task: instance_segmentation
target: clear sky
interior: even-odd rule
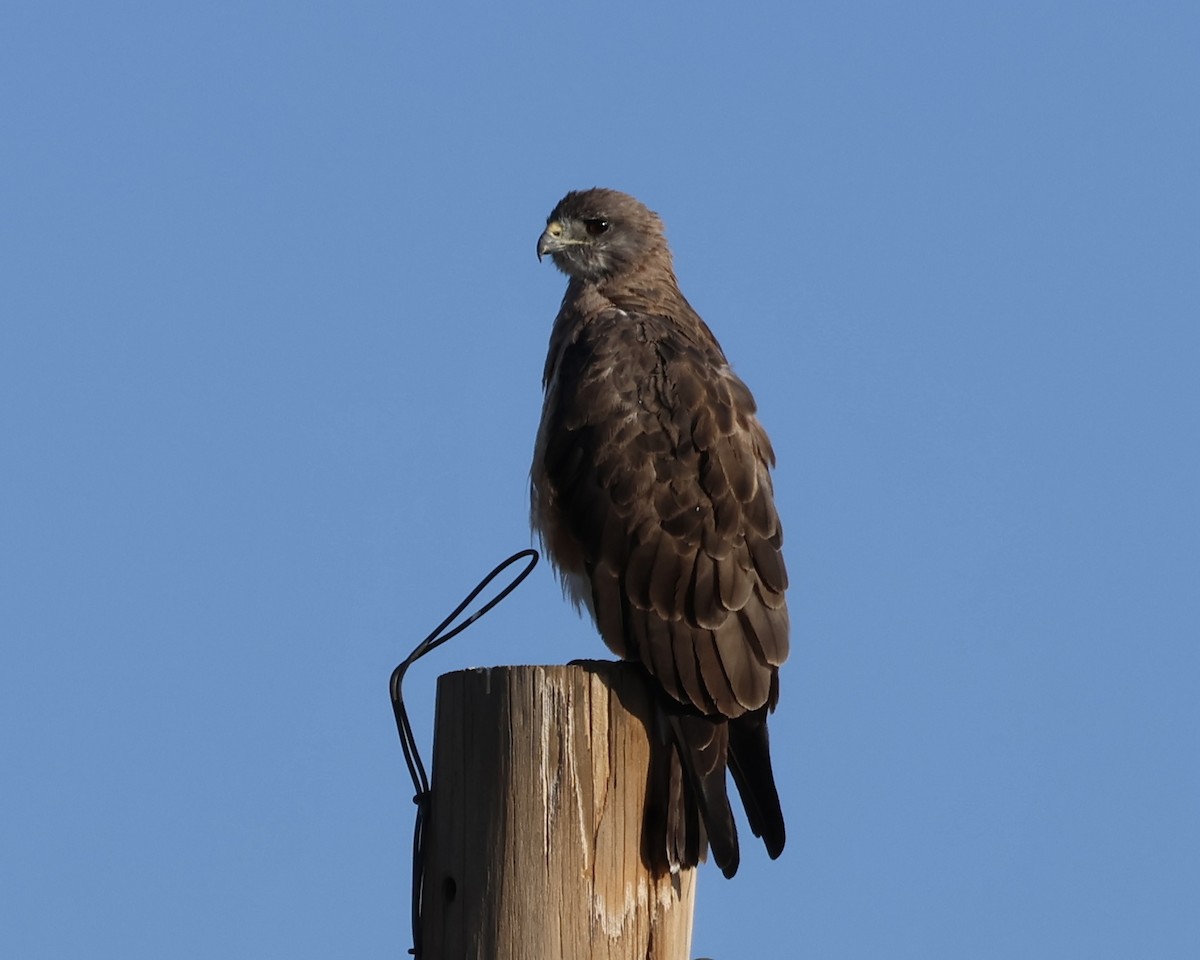
[[[701,870],[695,956],[865,958],[1200,957],[1200,10],[1195,3],[602,3],[7,3],[0,24],[0,953],[16,958],[404,957],[412,803],[385,689],[391,668],[496,560],[529,544],[526,488],[546,341],[565,281],[533,252],[545,216],[566,189],[603,184],[636,194],[665,217],[682,286],[755,394],[779,455],[776,486],[792,576],[793,650],[772,730],[790,843],[777,863],[751,843],[735,880]],[[435,675],[474,664],[555,663],[604,654],[544,564],[512,599],[410,677],[411,706],[428,743]]]

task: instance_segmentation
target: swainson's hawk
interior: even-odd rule
[[[599,188],[568,193],[552,211],[537,246],[538,259],[547,254],[570,279],[551,336],[544,376],[545,399],[532,470],[532,520],[571,597],[589,609],[607,646],[624,659],[640,663],[665,691],[672,755],[666,810],[665,860],[673,867],[694,865],[704,852],[705,834],[719,868],[731,877],[739,865],[737,836],[726,792],[726,766],[732,772],[752,829],[773,859],[784,849],[785,827],[770,762],[766,721],[779,696],[778,669],[788,654],[787,574],[781,553],[782,535],[770,475],[775,456],[748,388],[732,371],[719,344],[679,290],[659,217],[628,194]]]

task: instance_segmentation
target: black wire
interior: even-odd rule
[[[394,669],[390,681],[390,693],[395,717],[405,759],[415,790],[413,801],[417,806],[413,845],[412,900],[412,925],[413,947],[409,952],[418,960],[423,954],[420,940],[420,915],[423,893],[425,830],[429,811],[430,791],[426,769],[421,759],[403,699],[402,684],[408,668],[428,653],[455,637],[507,597],[533,570],[539,559],[538,551],[527,548],[512,555],[493,568],[450,614]],[[528,560],[527,564],[504,589],[450,632],[442,633],[500,573],[521,559]]]

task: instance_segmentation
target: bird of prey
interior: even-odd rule
[[[726,768],[732,773],[753,831],[774,859],[784,848],[785,827],[770,762],[766,719],[779,697],[778,669],[788,654],[787,575],[781,553],[782,535],[770,475],[775,456],[749,390],[731,369],[720,345],[679,289],[660,218],[637,200],[612,189],[570,191],[554,208],[537,243],[538,258],[548,255],[570,281],[552,330],[543,381],[545,398],[531,473],[532,522],[575,603],[587,606],[607,646],[624,660],[642,664],[657,686],[671,758],[661,797],[649,799],[665,808],[661,853],[672,870],[697,864],[707,846],[726,877],[734,875],[739,863],[738,839],[726,791]]]

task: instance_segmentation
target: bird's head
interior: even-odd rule
[[[539,260],[548,253],[557,267],[571,277],[585,282],[599,283],[625,272],[643,263],[650,257],[665,258],[665,264],[670,267],[670,258],[660,218],[632,196],[610,189],[594,188],[589,190],[569,192],[554,208],[538,241],[537,252]]]

